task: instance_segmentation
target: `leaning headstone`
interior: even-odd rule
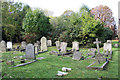
[[[78,51],[75,51],[73,55],[73,58],[72,59],[76,60],[80,60],[82,57],[82,53]]]
[[[60,50],[60,41],[56,41],[55,43],[58,50],[59,48]]]
[[[60,52],[62,53],[66,53],[67,45],[67,43],[65,42],[61,42],[60,47]]]
[[[23,41],[21,43],[21,48],[24,49],[26,48],[26,43],[27,42]]]
[[[12,49],[12,42],[7,42],[7,49]]]
[[[35,55],[34,46],[33,44],[28,44],[26,47],[26,56],[25,54],[26,59],[36,59]]]
[[[52,46],[52,42],[53,41],[49,40],[48,39],[47,44],[48,47]]]
[[[6,42],[2,40],[0,43],[0,52],[6,52]]]
[[[72,43],[72,52],[73,50],[78,51],[79,49],[79,42],[75,41],[73,42]]]
[[[39,48],[39,47],[38,43],[34,43],[35,50],[35,54],[38,54]]]
[[[41,51],[43,52],[48,50],[47,45],[47,39],[44,37],[42,37],[41,40]]]

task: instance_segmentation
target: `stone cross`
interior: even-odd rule
[[[101,43],[101,41],[98,41],[98,38],[95,39],[97,40],[93,43],[97,45],[98,54],[99,52],[100,54],[99,47],[99,43]]]

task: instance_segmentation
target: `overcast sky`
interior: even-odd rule
[[[22,2],[27,4],[33,8],[39,8],[46,9],[53,12],[53,16],[59,16],[66,10],[73,10],[74,12],[78,12],[80,8],[83,4],[88,6],[89,8],[90,9],[100,5],[105,5],[109,7],[112,11],[113,12],[113,16],[115,19],[116,23],[118,23],[118,3],[120,0],[13,0],[16,1]]]

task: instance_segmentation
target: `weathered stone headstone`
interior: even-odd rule
[[[6,52],[6,42],[2,40],[0,43],[0,52]]]
[[[96,42],[93,43],[97,45],[98,55],[100,52],[99,47],[99,43],[101,43],[101,41],[98,41],[98,38],[96,38]]]
[[[47,44],[48,47],[52,46],[52,42],[53,41],[49,40],[48,39]]]
[[[38,54],[39,48],[39,47],[38,43],[34,43],[35,50],[35,54]]]
[[[73,55],[73,58],[72,59],[76,60],[80,60],[82,57],[82,53],[78,51],[75,51]]]
[[[48,50],[47,45],[47,39],[44,37],[42,37],[41,40],[41,51],[47,51]]]
[[[60,50],[60,41],[56,41],[55,43],[58,50],[59,48]]]
[[[37,50],[40,50],[40,41],[36,41],[37,45],[38,43],[39,49]]]
[[[32,44],[28,44],[26,47],[26,56],[25,54],[26,59],[36,59],[35,54],[34,45]]]
[[[26,48],[26,43],[27,42],[23,41],[21,43],[21,48],[24,49]]]
[[[7,49],[12,49],[12,42],[7,42]]]
[[[78,51],[79,49],[79,42],[75,41],[73,42],[72,43],[72,52],[73,50]]]
[[[65,42],[61,42],[60,47],[60,52],[62,53],[66,53],[67,45],[67,43]]]

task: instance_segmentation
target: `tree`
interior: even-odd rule
[[[1,4],[3,5],[2,8],[2,19],[3,23],[2,21],[3,26],[2,24],[3,32],[2,36],[3,34],[3,39],[8,41],[9,40],[14,42],[18,42],[19,40],[19,43],[21,39],[22,25],[22,21],[24,17],[28,10],[30,10],[30,7],[29,6],[22,3],[20,2],[19,4],[18,2],[14,3],[5,2]]]
[[[27,33],[35,34],[37,36],[36,39],[39,39],[43,36],[47,36],[48,32],[50,32],[52,28],[51,29],[51,24],[49,22],[49,17],[46,17],[43,12],[37,9],[36,10],[27,12],[27,14],[26,14],[24,19],[23,22],[23,26],[22,27],[25,31],[25,33],[29,34]]]
[[[105,22],[104,27],[108,27],[113,31],[114,35],[116,35],[116,31],[115,28],[116,30],[116,25],[114,19],[113,15],[112,17],[112,12],[110,8],[107,6],[99,5],[101,6],[98,6],[94,8],[91,9],[91,14],[93,14],[94,15],[96,20],[98,19],[102,22],[100,23],[104,22],[104,24]]]

